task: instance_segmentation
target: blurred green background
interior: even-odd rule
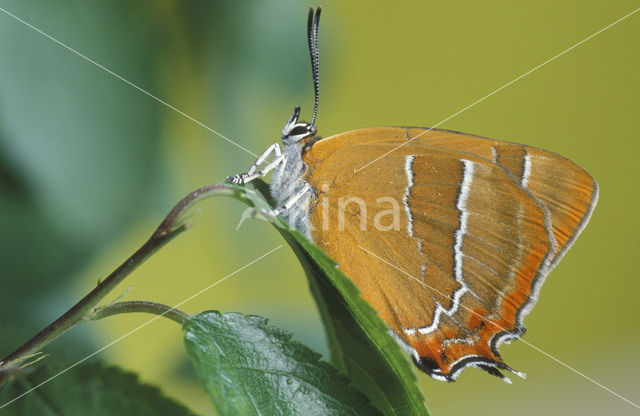
[[[0,355],[6,354],[68,308],[139,246],[179,197],[200,186],[246,170],[254,157],[7,15],[0,12]],[[640,402],[639,314],[640,272],[637,261],[640,238],[638,179],[640,68],[640,12],[450,120],[440,127],[541,147],[565,155],[588,170],[601,184],[600,202],[585,233],[547,281],[535,311],[527,318],[525,340],[636,403]],[[329,1],[322,2],[320,134],[326,136],[357,127],[396,125],[432,126],[635,9],[639,4],[629,1],[445,2]],[[278,139],[280,129],[297,103],[309,117],[313,98],[305,35],[308,3],[293,1],[90,1],[0,0],[0,6],[257,154]],[[510,385],[471,368],[455,383],[447,384],[418,376],[433,415],[456,414],[636,414],[636,409],[522,342],[518,342],[501,348],[506,362],[529,376]],[[244,206],[228,199],[202,202],[193,229],[166,246],[123,284],[118,294],[135,285],[127,299],[148,299],[174,305],[282,243],[278,233],[265,223],[252,220],[235,229]],[[263,315],[325,354],[324,335],[302,271],[291,251],[285,247],[183,306],[188,313],[214,309]],[[100,358],[134,371],[201,414],[216,414],[202,388],[197,384],[183,348],[180,329],[172,322],[160,320],[102,352]],[[146,321],[148,316],[116,317],[76,328],[46,348],[55,358],[76,361]]]

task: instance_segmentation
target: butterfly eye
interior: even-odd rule
[[[316,128],[304,122],[302,122],[292,126],[290,130],[286,130],[287,126],[283,130],[283,134],[281,137],[284,143],[296,143],[303,139],[310,137],[315,136],[316,132]]]
[[[292,136],[303,136],[303,137],[308,135],[312,133],[311,132],[308,125],[304,124],[305,125],[300,125],[296,126],[290,131],[288,135],[291,137]]]

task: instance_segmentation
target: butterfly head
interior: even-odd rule
[[[300,107],[296,106],[293,113],[286,123],[282,130],[281,139],[284,145],[288,145],[298,143],[306,139],[315,137],[317,130],[313,124],[298,120],[300,113]]]
[[[282,141],[285,146],[298,144],[307,145],[312,144],[316,136],[317,130],[314,125],[316,120],[318,110],[319,98],[319,60],[318,31],[321,8],[320,6],[315,10],[310,7],[308,18],[308,28],[307,26],[308,43],[312,67],[312,72],[315,98],[313,115],[310,123],[298,121],[300,113],[300,107],[296,106],[293,113],[283,128],[281,137]]]

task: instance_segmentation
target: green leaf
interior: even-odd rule
[[[360,295],[359,291],[352,281],[337,268],[337,263],[327,256],[324,251],[310,242],[301,233],[290,229],[286,223],[278,222],[274,224],[297,255],[307,275],[312,293],[319,308],[327,333],[331,354],[332,363],[345,372],[357,388],[364,392],[384,415],[429,415],[422,393],[416,384],[416,377],[412,365],[391,335],[388,328],[375,311]],[[268,187],[262,181],[254,181],[255,188],[271,203]],[[265,201],[252,201],[253,206],[265,206]],[[250,197],[256,194],[246,193]]]
[[[302,344],[292,340],[290,334],[280,329],[267,325],[267,320],[261,317],[212,311],[201,314],[189,320],[184,326],[186,347],[201,380],[221,415],[380,415],[367,398],[349,384],[349,380],[328,363],[320,361],[321,356]]]
[[[411,365],[395,340],[390,336],[388,328],[369,304],[361,298],[357,287],[336,266],[335,262],[298,232],[289,230],[281,231],[303,265],[308,278],[311,290],[320,312],[328,336],[332,363],[345,372],[353,381],[356,386],[368,395],[376,406],[387,415],[429,415],[424,403],[424,397],[416,384],[416,377]]]
[[[35,369],[27,367],[23,375],[17,376],[0,389],[0,413],[4,416],[76,415],[83,416],[87,415],[96,416],[106,415],[166,416],[193,415],[187,408],[167,397],[156,387],[141,383],[136,374],[124,371],[120,368],[98,362],[89,364],[80,365],[72,369],[2,408],[2,406],[55,375],[67,367],[60,365],[39,366]]]

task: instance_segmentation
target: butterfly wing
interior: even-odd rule
[[[513,175],[513,179],[532,194],[544,207],[550,219],[557,248],[553,261],[552,268],[561,260],[586,225],[597,202],[598,194],[598,186],[594,179],[584,170],[566,158],[548,151],[518,144],[494,140],[472,135],[444,130],[417,128],[407,128],[404,137],[414,138],[418,141],[427,142],[434,146],[471,153],[489,160],[500,166]]]
[[[358,285],[364,298],[371,303],[421,369],[438,379],[453,380],[464,367],[474,365],[499,376],[498,368],[508,369],[499,356],[497,348],[501,342],[522,334],[522,311],[531,304],[532,294],[552,266],[559,252],[548,207],[518,182],[518,175],[493,160],[477,150],[470,152],[456,148],[461,135],[453,133],[454,137],[423,137],[406,143],[410,131],[403,128],[375,128],[356,130],[318,141],[303,155],[309,168],[307,179],[316,191],[317,201],[310,212],[314,239]],[[403,146],[360,172],[356,170],[400,144]],[[507,150],[502,149],[503,163],[507,166]]]

